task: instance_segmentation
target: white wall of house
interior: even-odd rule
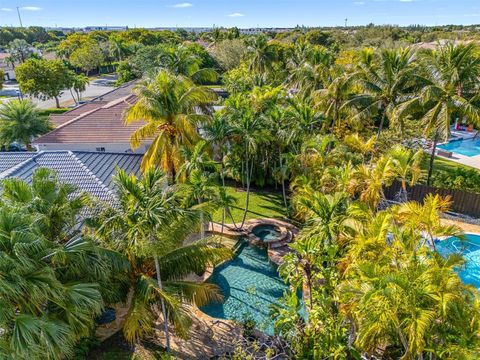
[[[129,143],[77,143],[79,144],[71,143],[66,144],[50,143],[42,143],[40,144],[35,144],[35,146],[39,151],[58,150],[83,151],[102,151],[106,152],[129,153],[137,153],[141,154],[145,153],[148,148],[148,145],[142,145],[138,150],[132,151]]]

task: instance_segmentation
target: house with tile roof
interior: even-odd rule
[[[140,175],[141,154],[114,153],[104,152],[70,151],[65,150],[61,151],[19,152],[8,152],[0,153],[0,180],[13,177],[23,179],[30,184],[33,174],[37,168],[48,168],[57,172],[60,180],[76,186],[78,190],[87,192],[101,200],[113,203],[115,202],[115,188],[113,177],[120,168],[130,174]]]
[[[129,83],[80,106],[62,114],[51,115],[50,120],[55,127],[52,131],[36,139],[32,144],[40,151],[60,150],[81,151],[96,151],[144,154],[150,144],[147,140],[140,148],[133,151],[130,146],[130,136],[134,131],[143,126],[144,122],[138,122],[128,125],[124,124],[124,113],[128,107],[135,103],[136,97],[131,94],[133,83]]]

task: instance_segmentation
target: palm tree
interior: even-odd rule
[[[463,260],[457,255],[445,258],[423,246],[422,228],[400,227],[393,220],[389,210],[379,213],[365,224],[365,228],[351,241],[348,258],[344,259],[348,265],[343,282],[339,288],[340,298],[345,309],[354,326],[355,345],[360,352],[365,352],[367,357],[378,356],[409,359],[442,358],[447,354],[468,358],[479,349],[478,339],[475,334],[473,342],[471,336],[479,331],[478,309],[474,303],[476,299],[472,288],[462,283],[455,270],[462,266]],[[425,216],[433,209],[425,209]]]
[[[413,65],[415,60],[415,53],[410,49],[389,50],[387,49],[381,52],[378,64],[372,63],[372,60],[364,61],[365,65],[360,65],[360,70],[353,75],[355,79],[365,92],[354,96],[343,105],[347,108],[355,108],[359,111],[354,115],[354,119],[361,120],[366,120],[370,119],[372,115],[380,111],[380,122],[377,133],[377,141],[383,128],[385,120],[392,117],[395,107],[409,95],[412,91],[416,89],[416,82],[415,69]]]
[[[179,169],[184,160],[180,151],[181,147],[192,148],[201,139],[196,128],[210,120],[209,116],[198,112],[199,107],[204,107],[210,104],[215,98],[214,93],[204,88],[195,86],[192,81],[185,77],[178,75],[174,75],[162,69],[154,78],[147,78],[139,82],[133,91],[138,97],[137,102],[129,107],[125,115],[126,124],[142,120],[146,123],[131,135],[131,146],[135,149],[141,146],[141,141],[154,138],[142,161],[141,167],[144,172],[155,166],[159,166],[166,171],[171,180],[175,179],[175,174]]]
[[[227,146],[229,140],[233,134],[233,128],[229,123],[227,118],[224,114],[220,112],[216,112],[213,117],[213,121],[206,125],[204,129],[205,133],[205,137],[210,144],[216,149],[219,157],[220,167],[220,175],[223,187],[225,188],[225,157],[228,151]]]
[[[188,179],[191,174],[195,171],[206,172],[215,172],[217,165],[217,163],[210,158],[208,151],[208,143],[204,140],[200,140],[193,149],[187,148],[182,148],[182,157],[185,161],[180,168],[177,177],[184,180]]]
[[[46,169],[39,169],[33,173],[31,184],[19,179],[4,180],[2,184],[3,193],[0,208],[0,244],[1,254],[0,271],[3,275],[0,284],[0,301],[2,312],[0,319],[1,336],[0,357],[7,358],[16,357],[34,359],[46,358],[53,359],[63,359],[73,356],[76,343],[83,338],[91,336],[95,321],[105,305],[123,300],[120,290],[123,272],[128,268],[119,255],[101,248],[89,237],[81,235],[78,227],[72,232],[72,217],[81,222],[86,211],[86,198],[69,185],[61,183],[55,173]],[[63,198],[63,205],[58,203]]]
[[[247,52],[250,57],[249,70],[254,71],[258,74],[264,75],[265,74],[272,69],[273,64],[278,58],[278,53],[276,48],[274,44],[269,43],[268,38],[263,34],[261,34],[256,36],[252,37],[247,40]]]
[[[235,205],[238,201],[236,197],[228,194],[226,188],[224,186],[218,187],[217,195],[215,200],[215,204],[218,208],[222,209],[222,215],[221,232],[223,235],[226,215],[230,215],[229,216],[235,228],[237,227],[235,221],[231,212],[231,207]]]
[[[400,145],[397,145],[389,151],[389,154],[392,158],[394,176],[401,181],[400,201],[404,202],[408,200],[407,187],[407,181],[412,187],[419,180],[423,173],[421,166],[421,162],[423,154],[423,150],[419,150],[415,152]]]
[[[13,142],[17,141],[26,145],[28,151],[32,151],[33,149],[31,143],[34,137],[47,133],[51,128],[49,121],[44,117],[40,115],[39,111],[34,103],[29,100],[19,100],[13,100],[2,105],[0,109],[0,141],[7,146]]]
[[[477,123],[480,121],[480,108],[470,101],[477,88],[477,82],[480,75],[480,60],[476,54],[476,47],[472,44],[466,45],[449,43],[439,49],[428,53],[424,56],[426,76],[423,80],[426,84],[421,90],[416,97],[399,105],[394,118],[401,119],[423,111],[423,115],[420,120],[425,125],[425,136],[433,138],[433,142],[428,173],[427,184],[430,184],[432,174],[436,148],[440,139],[447,140],[450,132],[450,124],[453,115],[464,116],[468,117],[470,121]]]
[[[73,76],[72,87],[75,92],[77,96],[77,97],[76,101],[72,94],[72,96],[74,99],[76,103],[80,102],[82,93],[86,90],[86,86],[88,85],[90,81],[88,77],[83,74],[81,74]]]
[[[95,221],[96,232],[101,239],[112,248],[124,254],[129,259],[132,269],[130,277],[133,296],[129,312],[126,317],[123,331],[127,340],[133,342],[152,331],[155,321],[156,305],[160,304],[163,317],[167,349],[170,350],[169,323],[173,324],[178,335],[185,335],[190,323],[186,305],[193,304],[200,306],[211,301],[219,301],[221,297],[216,286],[206,283],[200,284],[182,280],[191,272],[199,273],[207,267],[231,257],[231,252],[211,239],[206,239],[186,245],[185,240],[190,234],[198,229],[200,218],[198,209],[181,208],[182,197],[174,188],[166,186],[167,178],[158,170],[150,169],[141,180],[120,170],[115,179],[118,191],[119,207],[107,207]]]
[[[375,211],[380,203],[385,199],[383,187],[390,185],[394,178],[393,163],[391,157],[383,156],[373,165],[368,165],[362,164],[357,167],[353,173],[349,189],[351,193],[356,194],[358,193],[361,201],[368,205],[372,211]]]
[[[327,119],[329,119],[330,129],[331,133],[333,133],[336,127],[340,126],[340,117],[345,103],[348,97],[351,84],[351,76],[344,74],[339,75],[336,70],[332,70],[332,74],[330,76],[331,80],[326,88],[315,91],[314,95],[317,105],[324,113]]]
[[[202,59],[187,46],[182,44],[172,51],[167,51],[159,59],[163,65],[164,68],[177,75],[181,75],[190,78],[193,82],[198,84],[205,83],[213,83],[217,81],[217,74],[215,70],[210,68],[201,68]]]
[[[425,235],[422,245],[428,241],[432,249],[436,249],[435,241],[438,236],[445,236],[445,235],[462,237],[460,229],[454,226],[445,226],[441,224],[441,213],[449,211],[451,206],[451,202],[449,198],[443,198],[438,195],[429,194],[425,198],[423,204],[414,201],[405,203],[394,210],[399,222],[403,223],[408,228],[423,231]]]

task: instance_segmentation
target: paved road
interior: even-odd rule
[[[114,81],[114,77],[108,76],[91,80],[90,84],[86,86],[86,91],[82,93],[82,100],[88,100],[106,93],[113,90],[112,82]],[[74,106],[75,103],[69,90],[65,90],[60,97],[60,103],[61,107],[65,107]],[[55,99],[51,99],[43,101],[32,97],[32,101],[37,104],[39,108],[45,109],[50,108],[55,108],[56,104]],[[18,89],[18,85],[5,85],[3,89]],[[1,99],[4,101],[8,101],[13,98]]]

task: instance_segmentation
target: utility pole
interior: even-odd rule
[[[23,27],[23,26],[20,13],[19,8],[18,6],[16,7],[19,20],[20,26],[22,29]]]

